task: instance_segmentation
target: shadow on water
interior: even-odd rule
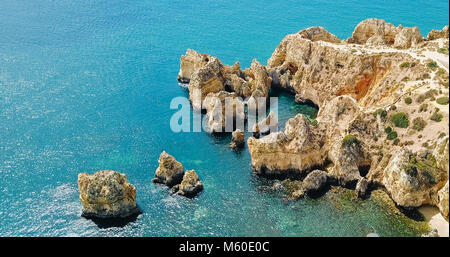
[[[84,217],[87,219],[92,221],[101,229],[105,229],[113,227],[117,227],[121,228],[124,227],[130,223],[132,223],[136,221],[138,217],[143,212],[139,212],[137,213],[132,215],[125,218],[106,218],[88,217]]]

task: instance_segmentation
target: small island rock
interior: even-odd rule
[[[180,183],[182,181],[184,173],[184,169],[181,163],[177,161],[174,157],[167,153],[168,152],[163,151],[160,155],[158,160],[159,166],[155,173],[155,177],[152,181],[155,183],[159,183],[164,184],[170,187]]]
[[[173,187],[172,190],[173,193],[188,197],[193,197],[203,190],[203,185],[198,176],[195,170],[188,170],[184,175],[181,183]]]
[[[103,171],[98,171],[91,175],[87,173],[80,173],[78,176],[78,186],[80,193],[80,198],[82,205],[82,216],[88,218],[124,218],[141,213],[136,204],[136,189],[127,180],[125,174],[110,170],[101,170]]]
[[[244,147],[245,142],[245,138],[244,135],[240,129],[236,129],[232,134],[232,139],[230,145],[231,148],[236,149]]]

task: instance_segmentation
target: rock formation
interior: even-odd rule
[[[91,175],[87,173],[80,173],[78,176],[78,186],[80,193],[80,198],[82,205],[82,216],[89,218],[99,218],[103,219],[108,218],[124,218],[141,213],[136,204],[136,188],[130,184],[124,174],[115,171],[107,170],[101,170],[103,171],[98,171]]]
[[[207,95],[203,101],[203,106],[206,110],[207,115],[208,119],[208,129],[210,133],[232,132],[237,124],[242,124],[241,127],[243,127],[246,116],[245,115],[245,108],[243,102],[237,97],[236,93],[230,93],[225,91],[221,91],[217,93],[211,93]]]
[[[426,204],[439,206],[443,215],[448,216],[448,207],[441,200],[448,196],[448,163],[448,112],[449,82],[448,65],[444,60],[448,59],[448,25],[440,31],[433,30],[423,39],[417,27],[395,26],[382,20],[368,19],[358,24],[350,38],[342,41],[321,27],[313,27],[286,36],[272,54],[265,67],[254,61],[251,67],[242,71],[238,63],[232,66],[223,65],[214,57],[191,53],[195,57],[184,59],[197,61],[182,61],[179,78],[192,84],[192,88],[205,88],[204,92],[197,94],[204,99],[209,94],[228,91],[245,98],[249,96],[249,102],[257,96],[267,96],[270,87],[283,89],[295,95],[296,101],[313,103],[319,107],[319,113],[313,123],[300,113],[287,121],[284,130],[260,138],[250,137],[247,141],[253,169],[257,174],[282,176],[289,174],[304,176],[316,169],[326,170],[328,178],[343,186],[356,187],[361,198],[365,196],[370,185],[383,186],[397,204],[406,207],[416,207]],[[195,74],[207,72],[202,69],[211,69],[198,82],[194,81]],[[303,190],[296,190],[298,197],[303,194]]]
[[[258,138],[263,135],[266,135],[270,133],[278,130],[278,118],[274,112],[270,111],[268,115],[264,119],[257,123],[253,125],[253,136],[257,138]]]
[[[448,180],[446,184],[438,193],[438,197],[439,201],[438,206],[442,214],[447,221],[449,220],[449,184]]]
[[[184,175],[181,183],[173,187],[172,190],[173,193],[188,197],[193,197],[203,190],[203,185],[195,171],[196,170],[188,170]]]
[[[321,191],[327,184],[328,178],[328,174],[324,171],[318,170],[314,170],[307,175],[303,181],[303,189],[305,193],[309,195],[313,195]]]
[[[449,38],[449,26],[447,25],[441,30],[434,30],[434,29],[429,32],[427,36],[427,40],[435,40],[441,38]]]
[[[392,24],[386,22],[386,21],[378,19],[366,19],[358,24],[353,32],[352,37],[347,40],[350,43],[362,44],[383,45],[389,45],[395,48],[399,48],[403,49],[413,47],[418,45],[423,39],[418,28],[419,27],[414,27],[406,28],[400,25],[396,27]]]
[[[239,128],[232,133],[232,139],[230,145],[231,148],[236,149],[243,148],[245,144],[245,138],[243,133]]]
[[[196,195],[203,189],[203,185],[198,176],[194,170],[189,170],[185,172],[183,167],[181,163],[177,161],[174,157],[163,151],[160,155],[158,161],[159,165],[155,173],[155,178],[151,181],[154,183],[159,183],[164,184],[171,188],[172,193],[173,193],[188,197],[192,197]]]
[[[163,151],[160,155],[158,161],[159,165],[155,173],[155,177],[152,181],[155,183],[161,183],[171,187],[181,182],[183,178],[184,173],[184,169],[181,163],[177,161],[174,157],[168,154],[167,152]]]

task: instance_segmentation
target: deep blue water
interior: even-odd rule
[[[375,231],[383,236],[414,234],[405,225],[402,232],[392,225],[400,222],[373,205],[365,202],[348,211],[337,211],[326,197],[314,200],[307,199],[294,203],[286,203],[282,195],[265,190],[271,182],[254,176],[251,171],[248,150],[236,153],[228,149],[229,137],[216,138],[204,133],[172,133],[169,127],[170,116],[175,112],[168,107],[172,97],[188,95],[185,89],[178,86],[176,79],[179,67],[179,58],[188,47],[217,56],[227,65],[238,61],[247,68],[254,57],[264,64],[284,36],[310,26],[321,25],[341,38],[349,37],[357,23],[366,18],[375,17],[406,26],[418,25],[424,36],[433,28],[440,29],[448,23],[448,1],[265,1],[204,0],[188,1],[137,1],[1,0],[0,8],[0,236],[97,236],[176,236],[362,236]],[[81,208],[77,186],[77,173],[111,169],[125,173],[138,192],[137,202],[144,213],[126,227],[101,229],[93,222],[80,217]],[[205,186],[204,192],[194,200],[170,196],[166,188],[150,184],[162,149],[173,155],[188,169],[196,169]],[[280,99],[280,116],[283,121],[306,109],[295,104],[291,96],[282,95]]]

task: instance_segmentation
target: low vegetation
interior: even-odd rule
[[[443,105],[448,105],[449,103],[449,97],[444,96],[444,97],[437,98],[436,101],[438,104]]]
[[[416,131],[421,131],[425,128],[427,124],[425,120],[420,117],[418,117],[413,120],[413,129],[418,130]]]
[[[397,113],[391,116],[391,120],[393,124],[397,127],[402,128],[406,128],[409,126],[409,122],[407,114],[400,112],[401,113]]]
[[[355,145],[359,144],[360,142],[355,135],[349,134],[350,135],[346,135],[343,140],[343,145],[344,147],[348,146]]]
[[[412,98],[410,97],[406,97],[404,100],[407,105],[408,103],[408,105],[412,103]]]
[[[430,119],[436,122],[440,122],[442,120],[443,116],[443,115],[437,112],[437,111],[435,112],[434,112],[432,116],[431,115]]]

